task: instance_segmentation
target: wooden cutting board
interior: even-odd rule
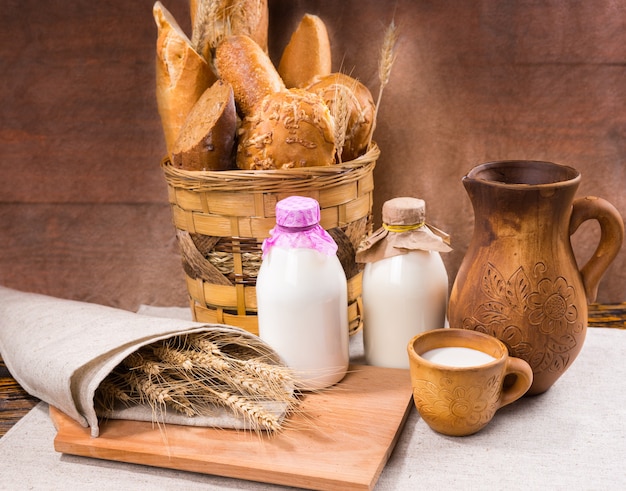
[[[55,408],[50,408],[51,417],[58,432],[53,443],[56,451],[75,455],[154,466],[318,490],[360,490],[373,488],[394,447],[407,416],[413,406],[409,370],[353,365],[342,382],[329,389],[305,396],[301,411],[291,417],[289,427],[274,437],[260,436],[250,432],[213,428],[167,425],[165,432],[147,422],[116,420],[102,422],[99,438],[91,438],[88,430]]]

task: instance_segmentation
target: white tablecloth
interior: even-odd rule
[[[626,331],[604,328],[590,328],[582,352],[571,367],[547,393],[534,397],[526,397],[499,411],[494,419],[484,430],[470,437],[445,437],[430,430],[413,408],[395,449],[376,486],[377,491],[429,489],[482,490],[626,490]],[[53,450],[54,428],[48,416],[48,407],[41,402],[0,440],[0,490],[71,490],[196,490],[239,489],[263,490],[288,488],[232,479],[59,454]],[[361,336],[353,336],[352,353],[357,361],[362,351]]]

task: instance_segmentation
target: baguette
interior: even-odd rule
[[[269,57],[256,42],[249,37],[244,35],[226,37],[217,47],[215,57],[215,66],[220,78],[229,83],[233,88],[236,105],[243,116],[247,116],[252,114],[256,105],[267,95],[285,90],[285,86]]]
[[[239,135],[239,141],[237,153],[237,164],[239,168],[256,170],[285,169],[315,166],[328,166],[335,163],[334,123],[328,108],[320,96],[301,89],[286,89],[280,92],[270,93],[258,104],[254,113],[243,120]]]
[[[375,117],[375,104],[371,93],[367,87],[357,80],[343,73],[333,73],[310,85],[307,90],[320,96],[332,110],[339,92],[350,95],[346,98],[348,117],[345,136],[342,149],[339,149],[342,162],[353,160],[365,152],[369,143],[369,137]]]
[[[157,26],[158,32],[156,48],[156,93],[157,105],[163,128],[167,151],[169,155],[190,110],[203,93],[217,79],[205,59],[196,52],[192,47],[189,40],[169,11],[158,0],[153,6],[153,16]]]
[[[326,27],[322,19],[315,15],[305,14],[284,50],[278,66],[278,71],[286,86],[290,88],[294,87],[301,88],[308,86],[317,79],[330,74],[332,62],[330,43]]]
[[[237,118],[232,88],[228,83],[218,80],[201,96],[190,112],[172,150],[171,162],[174,166],[186,170],[225,170],[231,167],[234,156],[233,152],[237,127]]]

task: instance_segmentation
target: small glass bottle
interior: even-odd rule
[[[349,337],[347,291],[347,280],[343,269],[336,254],[337,245],[329,234],[319,225],[320,209],[318,202],[311,198],[293,196],[280,201],[276,204],[276,225],[270,232],[270,237],[263,242],[263,260],[258,274],[256,286],[259,332],[259,337],[269,344],[295,372],[303,390],[313,390],[325,388],[339,382],[346,374],[349,363]]]
[[[357,255],[357,261],[365,264],[362,283],[363,319],[363,339],[366,362],[371,365],[395,368],[409,368],[407,345],[413,336],[426,330],[445,327],[448,295],[448,277],[445,266],[439,253],[450,251],[448,235],[425,223],[425,202],[419,198],[400,197],[385,202],[382,211],[383,227],[362,242]]]

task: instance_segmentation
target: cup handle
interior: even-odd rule
[[[505,371],[506,375],[515,375],[515,380],[512,385],[503,388],[500,400],[500,407],[505,406],[515,401],[524,395],[528,391],[532,384],[533,378],[533,373],[531,367],[526,361],[519,358],[509,356],[507,359]]]
[[[570,236],[576,231],[583,222],[595,218],[599,223],[601,230],[600,240],[594,254],[580,270],[588,304],[595,302],[599,283],[604,273],[621,248],[624,236],[624,222],[618,210],[609,202],[601,198],[590,196],[574,200],[570,223],[569,232]]]

